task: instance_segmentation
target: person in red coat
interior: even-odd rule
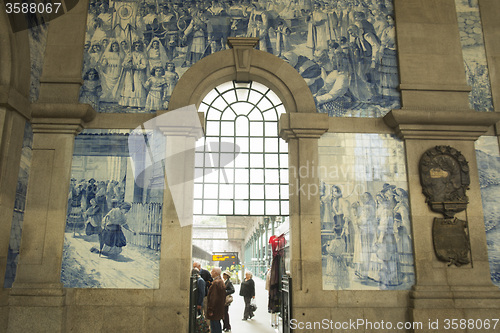
[[[207,302],[207,313],[206,317],[210,320],[211,329],[211,333],[222,333],[222,328],[220,320],[223,319],[224,313],[225,301],[226,295],[226,291],[225,284],[221,277],[221,268],[217,267],[214,267],[211,272],[211,274],[213,281],[208,291]]]

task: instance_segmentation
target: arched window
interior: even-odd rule
[[[197,143],[195,168],[194,215],[288,215],[288,144],[278,136],[278,123],[280,114],[285,113],[285,109],[280,99],[271,89],[257,82],[243,83],[227,82],[218,86],[207,94],[199,107],[199,111],[205,113],[206,136]]]

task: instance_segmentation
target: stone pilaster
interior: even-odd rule
[[[318,140],[328,129],[328,118],[327,114],[311,113],[288,113],[282,115],[280,119],[280,136],[287,141],[289,150],[289,170],[290,192],[289,204],[291,256],[290,261],[291,276],[293,277],[293,307],[299,309],[309,307],[317,307],[317,304],[322,304],[326,294],[322,292],[321,231],[318,167]],[[301,316],[301,320],[309,320],[314,318],[305,318]],[[295,319],[299,315],[293,314]]]
[[[27,195],[19,262],[15,281],[11,291],[9,300],[10,308],[8,332],[27,332],[36,327],[37,331],[58,332],[63,331],[64,315],[64,293],[60,278],[67,205],[74,140],[75,135],[82,130],[84,123],[91,120],[95,115],[95,111],[89,106],[84,104],[33,104],[32,109],[32,125],[34,134],[32,160]]]
[[[424,322],[424,332],[438,331],[426,326],[429,321],[439,320],[442,330],[445,319],[482,319],[491,318],[500,308],[500,290],[491,283],[479,184],[479,178],[475,156],[474,141],[500,119],[500,114],[470,111],[462,112],[393,110],[384,117],[384,121],[405,141],[414,249],[416,282],[410,294],[410,315],[413,321]],[[470,187],[467,192],[469,203],[466,212],[458,213],[457,217],[468,222],[471,247],[471,264],[460,267],[452,266],[437,260],[433,246],[432,226],[434,217],[443,217],[429,209],[420,184],[419,161],[423,153],[437,145],[449,145],[461,152],[467,159],[470,171]]]

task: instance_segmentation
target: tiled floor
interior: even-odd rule
[[[235,295],[234,300],[229,309],[229,314],[231,326],[233,333],[278,333],[279,331],[272,328],[271,325],[271,314],[267,312],[268,294],[267,290],[265,290],[265,282],[261,279],[254,277],[256,292],[256,297],[257,309],[253,318],[246,321],[242,321],[244,309],[244,301],[242,296],[239,296],[240,285],[235,285]]]

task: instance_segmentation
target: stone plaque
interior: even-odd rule
[[[458,266],[470,263],[468,255],[470,250],[469,239],[467,231],[467,222],[456,218],[451,219],[439,218],[435,218],[433,224],[433,243],[435,252],[439,260],[447,262],[451,265],[454,264]]]

